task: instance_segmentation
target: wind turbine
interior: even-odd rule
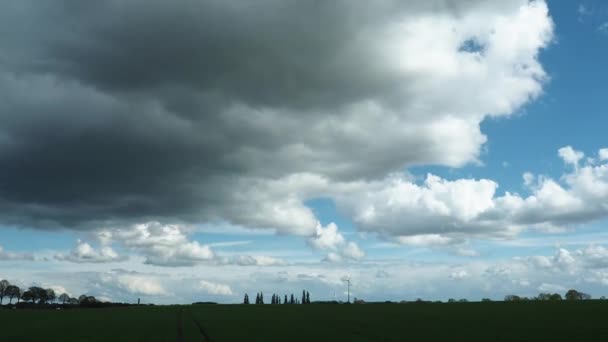
[[[351,277],[350,275],[348,276],[343,278],[343,280],[347,282],[347,294],[348,298],[347,303],[350,303],[350,285]]]

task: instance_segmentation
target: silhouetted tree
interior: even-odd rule
[[[2,305],[2,302],[4,298],[6,295],[6,290],[10,285],[10,283],[6,280],[1,280],[0,283],[0,305]]]
[[[45,298],[49,303],[53,303],[55,301],[56,297],[56,295],[53,289],[47,289],[45,290],[46,294],[46,298]]]
[[[306,291],[306,304],[310,304],[310,296],[308,291]]]
[[[293,294],[291,294],[290,303],[291,304],[295,304],[295,299]]]
[[[264,304],[264,301],[263,292],[260,292],[260,304]]]
[[[562,296],[560,295],[561,294],[555,293],[551,295],[549,299],[550,300],[554,301],[558,300],[562,300]]]
[[[13,304],[12,303],[13,298],[19,298],[21,293],[21,292],[20,288],[15,285],[10,285],[6,288],[5,293],[7,297],[8,295],[9,299],[9,304]]]
[[[42,303],[46,302],[47,298],[47,294],[46,290],[40,287],[34,286],[29,288],[32,297],[32,301],[35,302]]]
[[[78,304],[82,306],[90,306],[95,304],[98,303],[97,299],[93,296],[82,295],[78,297]]]
[[[79,300],[76,298],[69,298],[68,303],[70,305],[77,305],[79,304]]]
[[[30,290],[25,290],[21,296],[21,299],[25,301],[26,302],[32,301],[33,302],[35,301],[34,297],[31,291]]]
[[[304,289],[302,293],[301,303],[304,304],[306,303],[306,293]]]
[[[457,301],[453,298],[449,298],[448,301],[448,303],[454,303]]]
[[[481,302],[490,302],[493,301],[489,298],[483,298],[482,297]]]
[[[549,293],[539,293],[539,295],[534,299],[543,301],[550,300],[551,294]]]
[[[70,298],[68,294],[64,293],[60,295],[59,295],[58,299],[62,304],[66,304],[69,300]]]
[[[520,297],[516,295],[507,295],[506,297],[505,295],[504,301],[520,301],[522,300],[521,297]]]
[[[286,294],[284,297],[283,305],[284,304],[288,304],[288,298]]]
[[[245,294],[244,296],[244,300],[243,304],[249,304],[249,299],[248,294]]]
[[[572,289],[569,289],[565,295],[565,298],[568,300],[586,300],[591,299],[591,296],[588,294]]]
[[[19,304],[21,300],[21,298],[24,292],[24,290],[20,288],[18,288],[17,294],[16,298],[17,296],[17,304]]]

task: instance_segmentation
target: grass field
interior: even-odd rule
[[[47,310],[0,310],[0,341],[113,341],[212,341],[216,342],[239,341],[494,341],[608,341],[608,301],[585,301],[575,302],[563,301],[559,302],[539,302],[443,303],[377,304],[353,305],[215,305],[136,307],[93,309]]]

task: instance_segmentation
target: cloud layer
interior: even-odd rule
[[[0,218],[2,223],[44,229],[64,227],[85,229],[145,222],[228,222],[241,226],[309,236],[315,236],[317,219],[302,203],[316,193],[273,192],[273,180],[305,174],[326,179],[329,192],[336,183],[380,179],[407,166],[433,164],[459,166],[478,161],[480,150],[486,139],[479,125],[488,116],[508,116],[540,93],[546,76],[537,55],[552,39],[553,27],[545,1],[382,1],[371,4],[340,0],[327,4],[277,0],[235,4],[218,1],[111,1],[87,6],[66,0],[51,4],[28,1],[1,4],[0,29],[7,33],[0,50],[0,153]],[[203,258],[210,253],[201,246],[191,245],[178,253],[182,259]],[[158,251],[158,260],[175,258]],[[478,184],[491,192],[492,184]]]
[[[378,233],[402,243],[412,245],[443,246],[461,242],[468,237],[512,238],[523,230],[529,228],[545,231],[562,231],[608,216],[608,164],[602,156],[604,149],[600,149],[597,156],[589,158],[582,164],[585,154],[568,146],[557,151],[568,168],[558,181],[542,175],[524,174],[524,182],[529,194],[523,195],[507,191],[501,195],[497,194],[498,184],[492,180],[482,179],[466,179],[448,180],[429,174],[421,185],[413,181],[405,175],[394,175],[384,180],[361,183],[354,189],[345,187],[342,194],[336,195],[337,205],[353,218],[359,229]]]

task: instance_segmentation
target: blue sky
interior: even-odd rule
[[[344,276],[352,275],[354,294],[368,300],[466,297],[472,299],[501,298],[510,293],[529,295],[578,288],[598,297],[608,295],[608,149],[605,81],[608,77],[608,5],[601,1],[478,1],[456,9],[437,5],[430,10],[421,1],[402,6],[392,1],[367,8],[352,4],[338,9],[294,8],[293,13],[322,14],[317,29],[300,22],[287,25],[285,37],[264,32],[278,23],[272,18],[291,15],[275,10],[272,0],[264,17],[254,8],[231,9],[236,24],[215,37],[195,34],[209,31],[205,24],[188,23],[164,35],[146,27],[207,8],[179,2],[167,8],[155,1],[137,28],[125,23],[112,48],[97,42],[91,27],[105,30],[103,16],[119,11],[128,18],[143,5],[137,1],[121,9],[111,7],[85,13],[100,20],[76,20],[70,6],[8,6],[5,16],[38,19],[39,26],[50,25],[49,18],[63,15],[84,33],[65,36],[65,27],[49,28],[49,51],[37,48],[39,37],[12,20],[0,28],[22,32],[24,40],[8,42],[0,59],[0,86],[12,107],[0,111],[0,163],[6,171],[0,182],[0,276],[23,287],[36,284],[77,295],[84,292],[107,300],[185,303],[201,299],[237,303],[245,292],[297,293],[307,287],[315,299],[342,298]],[[201,63],[196,56],[207,56],[210,46],[223,58]],[[130,50],[132,36],[138,38],[148,56]],[[355,26],[338,13],[349,13],[363,20]],[[242,39],[247,32],[259,46],[252,50]],[[326,31],[330,44],[321,44],[315,30]],[[175,32],[190,39],[162,42]],[[476,41],[476,49],[458,49],[468,41]],[[154,66],[161,58],[169,66],[163,71]],[[154,49],[163,43],[171,53]],[[33,98],[23,98],[23,89],[28,89]],[[225,39],[233,44],[211,46]],[[298,42],[305,54],[289,42]]]

